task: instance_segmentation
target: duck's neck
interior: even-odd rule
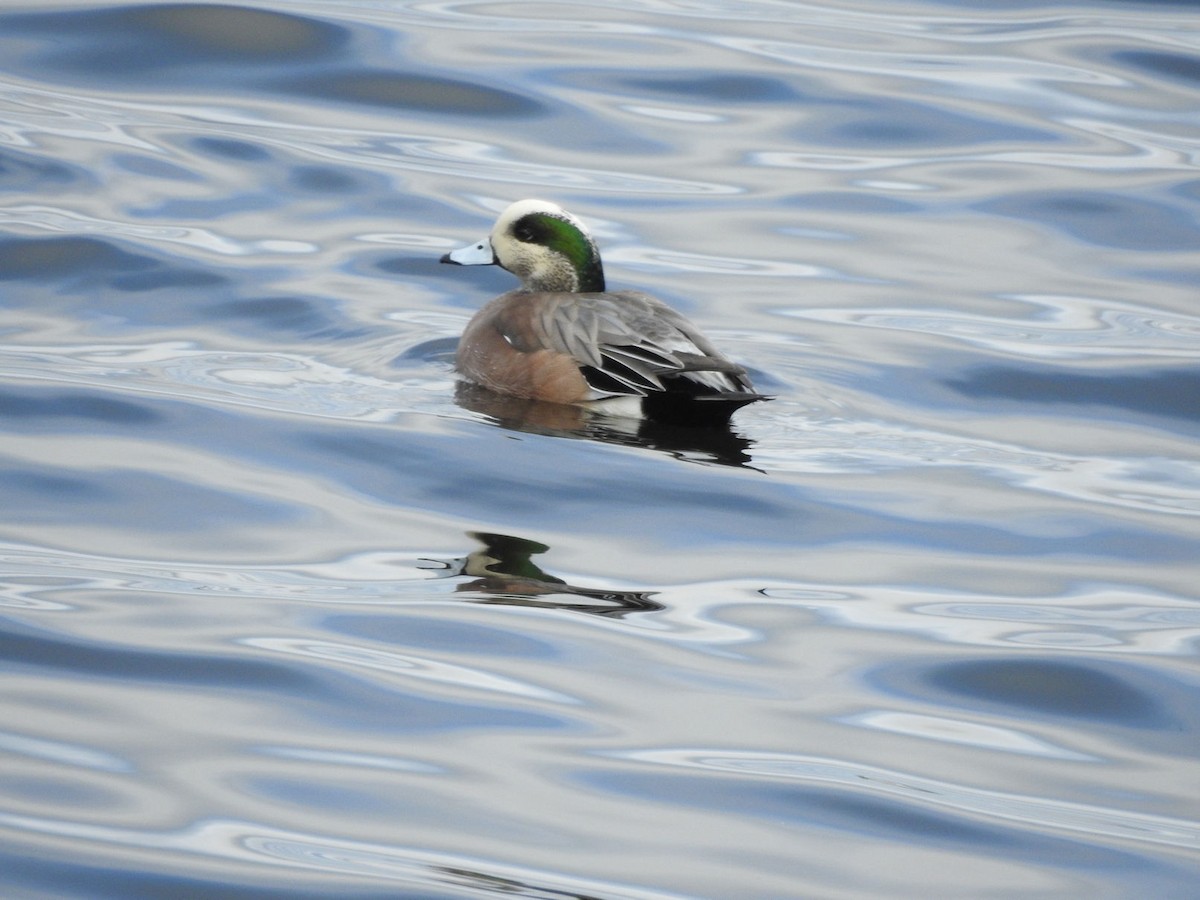
[[[559,255],[549,264],[542,260],[540,265],[524,279],[523,289],[533,292],[602,292],[606,289],[602,264],[598,254],[594,250],[585,258],[572,259],[564,255]]]
[[[605,292],[606,286],[602,264],[598,253],[593,252],[589,260],[581,269],[577,270],[579,292]]]

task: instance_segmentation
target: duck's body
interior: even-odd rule
[[[642,412],[652,417],[701,422],[725,422],[736,409],[759,398],[744,369],[724,356],[689,320],[657,299],[637,291],[606,291],[599,251],[581,221],[548,201],[527,200],[514,203],[501,215],[487,239],[443,256],[441,261],[463,265],[498,264],[522,279],[522,286],[487,303],[470,321],[459,343],[455,366],[465,377],[498,393],[563,404],[603,404],[621,398],[641,401]]]

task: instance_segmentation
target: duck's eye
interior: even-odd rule
[[[518,225],[514,230],[514,235],[519,241],[526,242],[533,242],[535,235],[534,231],[529,225]]]

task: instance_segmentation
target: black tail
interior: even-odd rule
[[[643,398],[643,413],[648,418],[667,423],[695,427],[719,427],[727,424],[736,410],[755,401],[771,399],[755,392],[694,393],[668,390],[649,394]]]

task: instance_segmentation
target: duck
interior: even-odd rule
[[[766,397],[755,390],[745,368],[729,359],[686,317],[658,299],[637,290],[608,291],[598,246],[581,220],[553,202],[529,198],[512,203],[498,216],[487,238],[443,255],[439,262],[461,266],[498,265],[520,279],[520,286],[489,301],[469,321],[456,348],[455,369],[467,380],[502,395],[557,404],[575,405],[689,425],[726,424],[737,409]]]

